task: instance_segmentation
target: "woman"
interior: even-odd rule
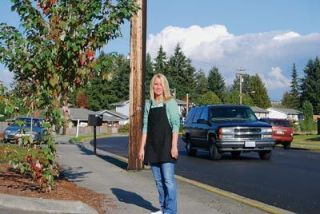
[[[174,175],[175,167],[175,163],[178,157],[178,150],[177,146],[180,121],[178,106],[175,100],[171,96],[168,82],[166,78],[163,74],[155,74],[152,79],[150,85],[150,101],[147,101],[145,105],[144,116],[144,122],[142,138],[139,153],[139,159],[144,161],[146,163],[150,163],[152,172],[154,177],[159,194],[159,199],[161,210],[153,213],[162,214],[176,214],[177,210],[176,189],[176,183]]]

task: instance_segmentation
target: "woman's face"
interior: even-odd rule
[[[157,77],[157,79],[156,77],[153,85],[154,96],[156,97],[164,95],[163,94],[163,86],[160,78]]]

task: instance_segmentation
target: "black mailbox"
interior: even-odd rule
[[[320,135],[320,118],[317,118],[317,134]]]
[[[90,114],[88,117],[88,125],[91,126],[100,126],[102,125],[103,115],[99,114]]]

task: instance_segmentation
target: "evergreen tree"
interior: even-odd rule
[[[202,70],[199,70],[195,75],[195,86],[196,84],[195,89],[195,94],[202,95],[208,92],[208,80],[205,74]]]
[[[302,79],[301,88],[301,102],[304,103],[305,101],[309,101],[312,105],[314,109],[314,113],[316,114],[320,114],[320,95],[319,97],[320,91],[320,83],[319,85],[320,77],[320,62],[318,56],[314,61],[310,59],[307,64],[307,65],[304,70],[304,78]]]
[[[160,46],[157,56],[155,59],[154,68],[155,73],[161,73],[166,74],[167,64],[168,63],[167,60],[166,54],[163,50],[163,48],[164,47]]]
[[[213,92],[222,100],[224,96],[226,89],[225,82],[223,78],[219,72],[218,68],[214,67],[209,71],[208,80],[208,84],[209,90]]]
[[[311,131],[315,130],[315,122],[313,120],[313,108],[312,104],[308,101],[305,101],[303,104],[302,108],[304,115],[304,119],[301,123],[301,130],[304,131]]]
[[[93,79],[86,87],[86,93],[88,96],[89,108],[93,110],[109,109],[111,108],[110,104],[121,101],[127,100],[129,97],[129,83],[130,65],[129,60],[122,55],[113,53],[111,54],[103,55],[98,58],[101,60],[97,61],[103,64],[97,64],[97,67],[99,67],[99,71]]]
[[[285,92],[283,96],[281,101],[281,105],[287,108],[295,108],[295,106],[293,106],[294,101],[294,97],[293,99],[292,93],[286,92]]]
[[[250,93],[251,91],[249,87],[250,87],[250,83],[249,85],[250,79],[250,75],[248,74],[243,74],[242,77],[242,93],[247,94],[245,93]],[[240,77],[241,76],[237,75],[231,87],[231,91],[236,91],[240,92]]]
[[[291,99],[291,103],[289,105],[291,108],[298,109],[300,105],[299,92],[299,86],[297,77],[297,73],[295,64],[293,64],[292,73],[292,78],[290,87],[291,87],[290,95]]]
[[[168,79],[170,86],[170,88],[176,91],[176,98],[181,99],[186,96],[187,93],[191,94],[191,98],[193,95],[195,84],[195,69],[191,64],[191,60],[186,57],[182,51],[179,45],[177,45],[175,49],[174,55],[169,59],[167,72],[165,73]]]
[[[150,54],[147,54],[146,59],[146,66],[145,83],[145,96],[147,99],[150,95],[149,96],[150,86],[150,82],[152,78],[155,73],[154,72],[153,66]]]
[[[267,90],[264,84],[260,78],[258,74],[254,75],[256,76],[251,76],[249,84],[250,84],[249,87],[251,93],[249,93],[249,95],[252,99],[255,105],[262,108],[267,108],[271,106],[271,103],[268,95]]]

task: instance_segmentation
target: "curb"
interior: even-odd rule
[[[192,185],[210,192],[217,194],[226,198],[234,200],[238,202],[252,207],[263,211],[268,213],[275,214],[292,213],[292,212],[279,208],[260,202],[237,194],[220,189],[200,182],[193,180],[177,175],[175,175],[176,179],[178,180]],[[128,159],[124,157],[96,148],[98,150],[108,154],[111,157],[123,162],[128,163]],[[86,147],[91,144],[89,143],[85,143],[81,145]],[[151,167],[147,167],[148,170]]]
[[[88,205],[82,202],[78,201],[55,200],[38,198],[34,198],[4,194],[0,193],[0,212],[2,208],[7,209],[11,209],[17,211],[33,212],[42,213],[60,213],[81,214],[98,214],[98,212],[94,209]]]

